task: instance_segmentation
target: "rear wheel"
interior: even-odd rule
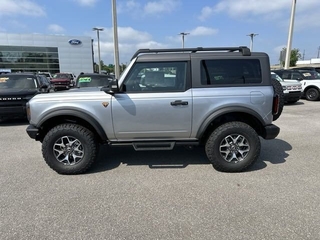
[[[254,163],[258,158],[260,153],[261,145],[260,140],[257,134],[254,129],[245,123],[241,122],[230,122],[222,125],[213,131],[206,142],[205,149],[208,158],[211,162],[214,168],[219,171],[226,172],[239,172],[244,170]]]
[[[48,165],[59,174],[79,174],[85,172],[92,164],[96,158],[98,149],[94,134],[91,131],[84,127],[76,124],[62,124],[53,128],[48,132],[43,141],[42,146],[42,153],[45,160]]]
[[[311,101],[315,101],[319,99],[319,91],[315,88],[311,88],[307,89],[307,90],[305,94],[307,100]]]

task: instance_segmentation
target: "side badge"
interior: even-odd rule
[[[106,108],[109,104],[109,102],[102,102],[102,105]]]

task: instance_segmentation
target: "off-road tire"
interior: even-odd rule
[[[46,135],[43,140],[42,145],[42,152],[44,159],[50,168],[60,174],[79,174],[83,173],[88,170],[95,160],[97,156],[98,149],[98,145],[94,135],[91,131],[84,127],[80,125],[69,123],[65,124],[58,125],[50,130]],[[54,147],[59,146],[60,145],[56,143],[61,139],[74,139],[78,140],[79,146],[81,143],[81,149],[83,153],[81,160],[73,165],[67,163],[59,162],[55,155],[58,151],[54,151]]]
[[[244,170],[253,164],[258,158],[260,153],[261,145],[260,140],[258,135],[253,128],[245,123],[241,122],[230,122],[222,125],[213,131],[207,140],[205,147],[206,154],[209,160],[212,164],[215,169],[219,171],[226,172],[240,172]],[[231,148],[231,141],[232,137],[238,138],[236,137],[239,136],[238,140],[241,140],[243,144],[239,142],[238,146],[242,152],[244,146],[248,150],[246,154],[242,160],[228,162],[225,158],[226,148],[226,139],[229,141],[227,145]],[[228,154],[226,155],[230,156],[232,155]]]
[[[305,94],[306,100],[311,101],[315,101],[319,99],[319,93],[318,89],[314,88],[310,88],[306,90]]]
[[[285,103],[283,90],[282,86],[280,82],[274,79],[271,80],[271,81],[275,94],[279,95],[279,109],[277,113],[273,115],[273,121],[276,121],[280,116],[283,110],[284,104]]]

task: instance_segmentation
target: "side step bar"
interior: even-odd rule
[[[175,142],[142,142],[132,143],[134,150],[138,151],[153,150],[171,150],[174,148],[175,144]]]
[[[165,150],[171,150],[176,146],[195,146],[199,145],[199,141],[155,141],[151,142],[145,141],[146,142],[141,141],[143,142],[109,142],[109,145],[114,146],[133,146],[134,150],[136,151]]]

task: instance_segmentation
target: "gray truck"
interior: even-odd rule
[[[136,151],[151,150],[171,150],[178,145],[204,147],[207,156],[216,170],[227,172],[237,172],[245,170],[258,159],[261,146],[259,136],[265,139],[274,139],[279,133],[280,129],[272,123],[280,116],[283,105],[283,93],[281,85],[271,81],[269,57],[266,53],[252,52],[246,47],[222,47],[217,48],[153,49],[140,49],[134,55],[130,63],[119,79],[115,79],[99,90],[76,90],[36,96],[27,103],[27,112],[30,124],[26,130],[30,137],[42,143],[42,153],[45,161],[52,169],[61,174],[77,174],[86,172],[96,159],[100,145],[120,146],[131,145]]]

